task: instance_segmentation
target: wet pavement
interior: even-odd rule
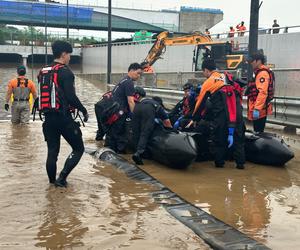
[[[134,249],[208,249],[207,245],[189,229],[173,218],[161,207],[154,202],[150,194],[155,187],[128,178],[121,172],[109,165],[99,161],[86,154],[71,174],[69,180],[70,186],[66,189],[56,188],[49,185],[45,169],[46,147],[41,130],[41,121],[33,122],[26,126],[12,126],[9,121],[9,114],[3,110],[6,81],[15,75],[15,65],[0,65],[0,141],[0,196],[0,249],[32,249],[36,248],[55,249],[117,249],[121,248]],[[148,160],[142,168],[185,199],[273,249],[300,249],[300,169],[300,153],[296,139],[289,140],[295,151],[295,158],[282,168],[258,165],[247,163],[245,170],[236,170],[232,162],[227,163],[225,169],[214,169],[212,162],[196,163],[186,170],[174,170]],[[93,106],[100,96],[101,91],[95,82],[77,78],[77,92],[83,102],[88,108],[91,118],[82,130],[86,145],[94,148],[102,144],[95,142],[96,120],[94,115]],[[60,170],[70,150],[67,144],[63,141],[58,163]]]

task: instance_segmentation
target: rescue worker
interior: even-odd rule
[[[226,84],[225,75],[220,73],[216,69],[216,65],[213,59],[205,59],[202,64],[203,75],[208,79],[203,84],[199,95],[197,99],[191,122],[186,127],[195,126],[195,122],[200,122],[200,126],[203,124],[208,127],[207,131],[212,142],[211,145],[211,152],[214,156],[215,166],[220,168],[224,167],[227,148],[229,148],[234,145],[234,158],[236,162],[236,167],[239,169],[244,169],[245,157],[243,141],[244,131],[241,129],[235,129],[237,120],[242,120],[242,113],[236,111],[237,100],[235,97],[234,88]],[[201,122],[205,119],[205,123]]]
[[[52,50],[54,58],[54,62],[50,65],[43,68],[38,75],[40,91],[39,102],[39,109],[45,116],[45,120],[43,124],[43,133],[47,144],[48,152],[46,166],[49,182],[61,187],[67,187],[67,177],[80,160],[84,151],[84,146],[82,137],[82,133],[80,129],[80,124],[73,120],[70,109],[73,108],[77,109],[83,113],[85,123],[89,117],[87,111],[78,98],[75,92],[75,78],[73,73],[68,66],[71,54],[73,50],[71,45],[67,42],[63,41],[55,41],[52,45]],[[60,149],[60,140],[62,135],[63,137],[72,148],[72,152],[66,159],[64,166],[57,179],[56,180],[57,164],[57,159]]]
[[[142,62],[141,65],[144,73],[154,73],[154,70],[152,66],[147,62]]]
[[[145,98],[146,94],[144,90],[140,87],[136,87],[136,92],[138,95],[138,101],[134,109],[132,121],[133,139],[135,145],[136,151],[133,155],[132,158],[135,163],[139,165],[143,165],[142,159],[145,153],[147,148],[147,144],[155,128],[155,124],[162,122],[164,127],[169,128],[173,128],[167,114],[163,107],[162,99],[158,97],[149,98]]]
[[[265,64],[265,57],[262,53],[258,53],[250,56],[249,62],[254,70],[254,81],[249,82],[245,95],[247,95],[248,99],[248,119],[253,121],[253,128],[255,132],[263,132],[265,127],[266,120],[268,115],[272,114],[272,104],[271,102],[274,96],[275,79],[274,74]]]
[[[26,68],[22,65],[17,68],[17,72],[18,76],[17,78],[13,79],[8,83],[8,87],[6,97],[6,103],[4,107],[7,112],[9,109],[9,102],[13,93],[13,100],[11,110],[11,122],[14,124],[25,124],[29,122],[30,116],[30,106],[29,102],[30,94],[32,94],[34,100],[37,98],[37,92],[34,83],[30,80],[26,78]]]
[[[236,28],[238,32],[238,36],[244,36],[246,29],[245,24],[244,26],[244,21],[241,22],[241,23],[236,26]]]
[[[112,92],[112,97],[115,102],[119,104],[119,110],[117,119],[111,124],[107,132],[105,142],[105,146],[107,146],[113,150],[117,153],[124,153],[126,148],[127,140],[125,125],[126,119],[130,116],[134,109],[135,104],[134,97],[135,90],[134,89],[134,81],[137,81],[140,77],[142,73],[142,68],[140,64],[136,63],[132,63],[129,67],[127,76],[120,81],[115,87]]]
[[[235,34],[235,30],[231,25],[230,28],[228,35],[229,38],[233,38]]]
[[[185,126],[189,123],[190,119],[191,116],[194,109],[196,98],[196,91],[195,93],[194,86],[190,83],[186,83],[183,87],[184,95],[183,99],[176,104],[176,105],[169,114],[170,119],[175,129],[180,129],[185,128]]]

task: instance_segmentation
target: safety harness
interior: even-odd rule
[[[210,98],[214,98],[215,94],[219,92],[222,94],[223,100],[226,105],[226,114],[228,121],[228,126],[230,127],[234,127],[236,123],[237,119],[236,94],[238,85],[233,84],[234,82],[227,81],[227,76],[229,76],[230,77],[227,72],[221,77],[223,78],[215,78],[215,82],[219,80],[224,81],[225,84],[212,94]]]
[[[17,78],[17,84],[16,88],[13,92],[14,96],[13,100],[16,101],[29,101],[29,98],[30,90],[27,90],[25,91],[25,88],[28,88],[28,79],[26,78]],[[24,85],[24,87],[21,87],[21,85]],[[27,96],[26,98],[24,97]],[[27,91],[27,94],[26,92]]]
[[[66,65],[62,64],[56,64],[53,66],[47,66],[41,69],[38,76],[38,97],[35,102],[33,106],[32,112],[33,116],[33,120],[35,120],[35,114],[38,109],[39,112],[39,117],[43,122],[43,114],[50,112],[61,112],[63,103],[62,96],[62,90],[60,85],[58,81],[58,71]],[[69,106],[68,108],[72,116],[73,120],[75,120],[79,117],[84,127],[85,125],[80,115],[78,110],[73,107]]]

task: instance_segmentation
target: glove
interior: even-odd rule
[[[39,102],[39,98],[38,97],[34,100],[33,109],[38,109]]]
[[[255,120],[259,119],[260,113],[260,111],[255,109],[253,111],[253,119]]]
[[[9,104],[6,103],[4,106],[4,108],[7,112],[9,109]]]
[[[174,123],[173,127],[174,129],[178,129],[180,125],[180,121],[184,118],[183,117],[182,115],[181,117],[179,117],[177,121]]]
[[[231,127],[229,128],[228,129],[228,148],[230,148],[233,144],[234,140],[233,135],[234,135],[234,131],[235,129]]]
[[[83,114],[84,118],[83,121],[86,122],[88,121],[89,117],[88,113],[86,112],[84,113]]]

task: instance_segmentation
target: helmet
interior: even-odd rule
[[[146,96],[146,92],[145,92],[144,88],[140,87],[141,86],[136,86],[135,89],[135,94],[137,94],[142,97],[145,97]]]
[[[189,90],[193,88],[193,85],[191,83],[187,83],[183,85],[183,90]]]
[[[154,96],[151,98],[155,101],[165,109],[165,106],[164,106],[162,98],[158,96]]]

